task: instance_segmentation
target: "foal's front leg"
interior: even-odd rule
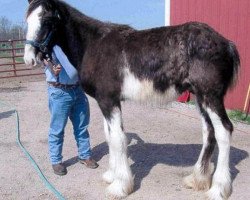
[[[109,161],[109,168],[103,175],[103,180],[107,183],[111,184],[114,180],[115,162],[115,160],[110,158]],[[109,146],[110,143],[110,130],[108,122],[104,116],[104,130],[106,141]]]
[[[123,131],[121,112],[120,107],[115,107],[111,110],[110,115],[105,116],[104,126],[105,130],[106,139],[109,146],[109,151],[110,155],[109,160],[109,167],[108,171],[104,173],[103,177],[106,182],[111,183],[107,189],[108,193],[116,197],[124,197],[131,193],[133,189],[133,180],[131,171],[128,163],[127,154],[127,142],[126,137]],[[107,112],[102,112],[105,113]]]

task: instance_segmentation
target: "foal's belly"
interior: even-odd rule
[[[127,99],[142,102],[151,102],[159,104],[161,104],[176,100],[176,99],[178,97],[178,93],[173,85],[167,88],[164,92],[162,92],[155,90],[154,85],[152,80],[146,79],[139,80],[133,73],[131,73],[129,69],[125,69],[124,72],[124,77],[122,87],[122,92],[121,94],[123,99]]]

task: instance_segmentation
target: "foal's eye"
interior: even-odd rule
[[[44,21],[45,26],[46,25],[50,23],[48,21]]]
[[[48,21],[44,21],[43,24],[45,26],[49,26],[50,24],[50,22]]]

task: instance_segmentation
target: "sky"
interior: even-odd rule
[[[85,14],[91,17],[98,19],[102,21],[106,21],[123,24],[127,24],[135,28],[139,29],[143,29],[155,27],[164,26],[164,0],[65,0],[65,1]],[[4,16],[8,18],[13,23],[17,23],[19,24],[25,21],[25,13],[28,6],[28,0],[0,0],[0,17]]]

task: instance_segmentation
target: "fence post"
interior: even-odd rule
[[[12,51],[11,49],[12,53],[13,66],[14,72],[14,76],[17,76],[16,69],[15,53],[14,46],[14,41],[10,39],[9,42],[10,40]]]

